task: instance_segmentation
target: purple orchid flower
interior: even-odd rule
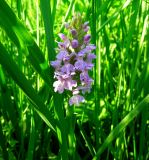
[[[65,27],[71,34],[68,36],[62,33],[59,33],[59,36],[62,41],[63,42],[58,42],[58,47],[56,50],[58,53],[55,61],[51,61],[51,66],[55,69],[54,76],[54,78],[57,80],[53,83],[54,91],[57,92],[61,94],[66,90],[70,91],[72,95],[72,96],[69,100],[69,105],[79,105],[80,103],[84,103],[85,101],[84,95],[91,92],[91,88],[93,81],[93,79],[89,76],[89,72],[94,66],[95,65],[91,62],[96,58],[96,55],[91,52],[97,48],[94,44],[90,44],[91,36],[91,35],[87,33],[90,28],[89,26],[89,22],[84,22],[82,25],[81,22],[82,22],[80,13],[78,15],[73,17],[72,22],[73,23],[67,23],[66,22]]]

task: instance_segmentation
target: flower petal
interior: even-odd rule
[[[85,100],[83,96],[79,95],[73,95],[69,100],[69,102],[70,106],[74,104],[77,105],[78,105],[82,102],[85,102]]]

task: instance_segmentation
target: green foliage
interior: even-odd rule
[[[148,17],[149,5],[148,1],[142,0],[124,0],[120,1],[114,0],[64,0],[60,1],[54,0],[28,1],[0,0],[0,140],[0,159],[21,160],[46,159],[60,159],[65,160],[70,159],[74,160],[103,159],[109,160],[114,159],[120,160],[131,159],[138,160],[149,159],[149,86],[149,38]],[[53,91],[53,70],[49,65],[49,61],[54,60],[56,55],[55,48],[57,46],[58,32],[65,32],[64,25],[64,21],[70,21],[74,13],[79,11],[86,21],[89,21],[91,27],[92,41],[97,46],[96,53],[97,57],[93,73],[91,73],[95,80],[92,91],[86,98],[87,102],[78,106],[70,107],[67,102],[68,98],[66,94],[59,95]]]

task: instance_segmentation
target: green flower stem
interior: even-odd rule
[[[71,157],[68,157],[72,160],[75,160],[76,144],[76,139],[74,131],[75,127],[76,118],[74,112],[74,106],[67,106],[66,109],[66,121],[68,128],[68,140],[69,156]]]

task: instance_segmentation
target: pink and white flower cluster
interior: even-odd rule
[[[92,69],[94,65],[92,64],[92,60],[96,58],[95,54],[91,52],[96,49],[95,45],[91,44],[90,43],[91,35],[87,33],[90,27],[88,26],[89,22],[82,23],[82,20],[80,14],[76,14],[78,15],[74,16],[71,24],[67,23],[66,24],[65,26],[69,32],[69,36],[64,35],[66,34],[60,33],[59,36],[62,42],[58,42],[58,47],[57,49],[58,53],[55,61],[51,61],[51,66],[55,68],[54,77],[56,80],[53,84],[55,92],[62,93],[65,91],[63,90],[68,90],[72,92],[72,96],[69,100],[69,104],[72,105],[74,104],[79,105],[80,103],[85,101],[85,99],[83,96],[86,92],[90,92],[93,79],[89,76],[88,71]]]

